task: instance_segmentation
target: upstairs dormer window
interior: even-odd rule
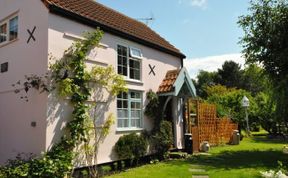
[[[142,55],[141,50],[136,48],[119,45],[117,46],[118,62],[118,73],[127,77],[127,79],[137,80],[141,80],[141,61]]]
[[[7,42],[12,41],[18,38],[18,16],[14,16],[12,17],[7,19],[1,22],[0,20],[0,44],[6,43]]]

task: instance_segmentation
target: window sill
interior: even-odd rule
[[[105,67],[109,66],[107,65],[109,64],[98,59],[92,59],[94,60],[90,59],[85,60],[89,63],[91,63]]]
[[[145,129],[143,128],[118,128],[117,127],[116,132],[127,132],[138,131],[142,131]]]
[[[142,81],[138,80],[129,79],[125,79],[125,80],[128,84],[132,84],[143,85],[144,83]]]
[[[84,37],[69,33],[65,32],[64,35],[65,36],[73,39],[80,40],[85,40],[85,38]],[[109,46],[105,44],[101,43],[97,44],[100,45],[98,46],[104,49],[107,49]]]
[[[10,44],[19,40],[18,38],[16,39],[15,39],[11,41],[0,43],[0,48],[1,48]]]

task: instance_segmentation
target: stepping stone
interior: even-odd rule
[[[201,164],[191,164],[191,167],[194,168],[200,168],[204,166]]]
[[[190,172],[205,172],[205,170],[203,169],[189,169]]]
[[[205,175],[192,175],[192,178],[209,178],[209,176]]]
[[[210,153],[204,152],[201,152],[197,153],[193,153],[193,155],[201,155],[210,156],[212,154]]]
[[[200,152],[199,155],[205,155],[210,156],[212,154],[210,153],[204,152]]]

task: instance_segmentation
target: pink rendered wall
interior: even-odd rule
[[[45,149],[45,130],[46,126],[47,94],[40,94],[36,91],[32,91],[28,93],[29,101],[27,102],[20,99],[21,94],[16,95],[13,91],[13,87],[11,85],[19,80],[23,81],[24,75],[37,74],[44,74],[47,70],[48,49],[47,45],[48,31],[48,10],[42,2],[38,0],[0,0],[0,21],[10,15],[14,13],[18,14],[18,29],[19,35],[17,40],[6,45],[0,45],[0,63],[8,62],[9,64],[8,72],[0,73],[0,159],[0,164],[5,162],[8,158],[12,158],[19,153],[31,153],[38,154]],[[29,44],[26,43],[29,37],[27,29],[31,30],[36,26],[34,34],[36,41],[31,40]],[[31,122],[36,122],[36,127],[31,127]],[[24,92],[22,89],[20,93]]]
[[[144,104],[143,111],[147,103],[146,98],[146,93],[151,89],[156,92],[158,88],[165,76],[167,71],[170,70],[180,68],[181,64],[180,59],[175,57],[153,49],[119,37],[106,33],[101,41],[104,46],[93,50],[92,56],[87,63],[88,68],[96,64],[117,66],[117,44],[124,44],[141,49],[143,56],[141,65],[142,71],[142,80],[140,83],[128,82],[128,89],[143,91],[143,102]],[[59,58],[63,55],[64,50],[70,46],[77,36],[80,37],[83,32],[93,30],[92,28],[62,17],[49,13],[48,50],[54,57]],[[53,107],[48,116],[48,121],[46,147],[49,148],[54,142],[59,140],[63,126],[62,121],[66,121],[69,117],[69,113],[71,110],[65,101],[57,101],[51,94],[49,97],[49,106]],[[108,162],[116,159],[115,155],[112,150],[115,143],[122,135],[133,131],[134,130],[126,131],[121,131],[117,130],[116,125],[113,125],[110,133],[100,147],[98,158],[100,163]],[[106,104],[104,118],[110,113],[113,113],[116,118],[116,104],[115,100],[108,101],[107,94],[102,98],[92,98],[90,102],[100,102]],[[144,117],[143,126],[144,124],[144,129],[151,129],[151,124],[148,118]],[[155,66],[155,70],[156,76],[149,74],[150,70],[149,65]]]
[[[21,152],[38,154],[50,148],[52,144],[57,142],[61,136],[63,128],[72,111],[67,100],[57,100],[53,93],[49,94],[47,99],[47,94],[40,94],[36,91],[32,91],[28,94],[29,98],[28,102],[19,99],[21,95],[15,95],[11,85],[19,80],[23,80],[25,74],[44,74],[48,68],[48,53],[57,58],[61,57],[65,49],[69,47],[75,39],[70,36],[81,36],[83,31],[94,30],[89,27],[61,17],[49,13],[47,9],[40,0],[0,0],[0,20],[16,12],[19,17],[19,39],[5,46],[0,46],[0,63],[9,62],[9,71],[5,73],[0,73],[0,164],[9,158],[13,158],[16,154]],[[106,33],[101,42],[104,46],[94,49],[89,61],[87,61],[88,68],[96,64],[117,66],[117,44],[124,44],[141,49],[143,56],[141,65],[142,69],[142,81],[138,83],[127,81],[129,89],[138,90],[143,92],[143,98],[144,108],[147,103],[146,98],[146,92],[150,89],[156,92],[168,69],[169,70],[179,68],[181,65],[180,59],[145,46]],[[99,163],[109,162],[116,159],[112,149],[115,143],[120,136],[131,131],[119,131],[114,124],[110,133],[100,147],[99,154]],[[108,96],[106,92],[101,99],[91,98],[91,102],[101,102],[105,107],[103,115],[104,119],[110,112],[116,116],[116,104],[115,100],[107,100]],[[32,30],[35,25],[36,29],[34,35],[37,41],[31,41],[28,45],[26,42],[29,37],[27,29]],[[145,129],[151,129],[151,124],[148,118],[144,117],[143,124]],[[150,70],[148,66],[149,64],[155,67],[156,76],[149,74]],[[31,127],[31,122],[36,122],[36,127]]]

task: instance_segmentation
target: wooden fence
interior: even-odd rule
[[[216,133],[217,137],[216,141],[216,145],[229,143],[233,140],[231,140],[231,136],[233,132],[233,131],[238,129],[238,124],[233,123],[229,118],[217,118],[216,121]]]
[[[198,150],[201,145],[202,141],[208,141],[210,145],[215,145],[230,143],[233,132],[233,130],[238,130],[238,125],[234,123],[228,118],[217,118],[216,115],[216,106],[212,104],[202,103],[198,101],[196,105],[197,107],[197,113],[196,124],[191,128],[193,137],[193,150],[194,152]]]

